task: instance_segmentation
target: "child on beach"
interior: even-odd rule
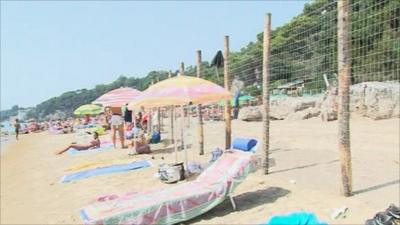
[[[93,137],[94,139],[89,143],[91,144],[84,145],[80,145],[72,144],[70,145],[66,148],[56,153],[57,154],[59,155],[67,151],[71,148],[73,148],[79,151],[81,151],[98,148],[100,147],[100,143],[99,136],[97,132],[95,132],[93,133]]]

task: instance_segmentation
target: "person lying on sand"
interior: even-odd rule
[[[100,143],[99,136],[97,132],[94,132],[93,135],[94,140],[91,141],[90,144],[84,145],[80,145],[72,144],[70,145],[66,148],[56,153],[57,154],[59,155],[67,151],[71,148],[73,148],[79,151],[82,151],[91,149],[95,149],[100,147]]]

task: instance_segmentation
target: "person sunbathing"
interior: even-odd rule
[[[82,145],[72,144],[67,147],[64,149],[56,153],[57,154],[59,155],[67,151],[72,148],[78,150],[78,151],[82,151],[91,149],[95,149],[100,147],[100,143],[99,136],[97,132],[94,132],[93,134],[93,138],[94,138],[90,143],[86,145]]]

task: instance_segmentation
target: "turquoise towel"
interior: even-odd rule
[[[327,225],[327,223],[319,220],[314,213],[304,212],[295,212],[290,214],[281,216],[282,215],[271,217],[268,223],[262,224],[260,225]]]

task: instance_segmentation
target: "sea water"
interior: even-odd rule
[[[15,130],[13,124],[12,124],[8,121],[4,121],[0,123],[2,124],[1,125],[0,130],[2,134],[6,134],[4,133],[10,134],[14,134]]]
[[[14,136],[13,135],[15,134],[15,130],[12,124],[8,121],[3,121],[2,123],[1,121],[0,134],[0,145],[3,146],[4,146],[4,144],[8,143],[13,140],[15,140]],[[7,134],[9,135],[4,135]],[[1,147],[0,149],[1,151]]]

